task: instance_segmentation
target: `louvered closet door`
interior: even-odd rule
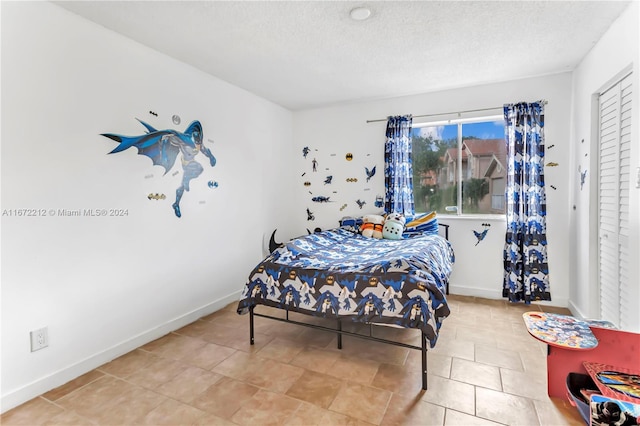
[[[629,305],[630,282],[628,273],[629,257],[629,197],[632,95],[630,74],[617,84],[600,95],[599,178],[599,259],[601,318],[610,321],[619,327],[624,328],[626,318],[632,317],[627,313],[638,307]]]

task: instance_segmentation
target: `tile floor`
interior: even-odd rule
[[[565,314],[567,310],[535,305],[514,305],[502,301],[450,295],[451,316],[445,320],[436,348],[428,352],[428,391],[421,391],[420,351],[344,336],[342,350],[337,349],[334,334],[256,317],[256,345],[249,346],[248,317],[235,314],[235,303],[110,362],[64,385],[7,412],[0,417],[1,425],[270,425],[401,425],[584,425],[577,410],[559,399],[550,399],[546,393],[546,347],[528,335],[521,316],[523,312],[536,310]],[[418,331],[377,327],[373,334],[419,345],[420,337]],[[259,307],[257,311],[281,314],[276,310]]]

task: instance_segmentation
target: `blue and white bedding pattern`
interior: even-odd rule
[[[442,322],[450,313],[445,294],[446,285],[452,270],[454,254],[450,243],[441,236],[423,234],[400,240],[392,240],[368,238],[343,228],[337,228],[293,239],[282,247],[275,250],[251,272],[243,290],[237,310],[241,314],[246,314],[251,306],[259,304],[321,317],[348,319],[356,322],[384,324],[410,328],[420,328],[434,347]]]

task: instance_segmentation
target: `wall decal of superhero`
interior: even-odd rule
[[[269,251],[272,252],[278,248],[282,247],[285,245],[282,243],[277,243],[275,239],[275,234],[277,230],[275,228],[270,238],[269,245]]]
[[[172,206],[177,217],[181,218],[180,201],[184,192],[189,190],[190,181],[200,176],[204,169],[202,165],[194,159],[201,151],[209,160],[211,167],[216,166],[216,159],[209,149],[203,145],[203,130],[200,121],[193,121],[183,133],[172,129],[158,130],[143,121],[137,120],[147,129],[147,133],[140,136],[125,136],[117,134],[107,133],[100,134],[119,143],[109,154],[121,152],[132,147],[137,148],[139,155],[144,155],[150,158],[154,165],[161,165],[165,170],[165,175],[172,169],[179,154],[182,156],[181,161],[183,172],[183,178],[181,184],[176,190],[176,198]]]
[[[376,172],[376,166],[375,166],[370,170],[366,167],[365,166],[366,177],[367,175],[366,181],[369,182],[370,178],[374,176]]]
[[[315,196],[317,197],[312,197],[312,201],[315,202],[322,203],[326,202],[330,202],[330,197],[322,196]]]
[[[489,228],[491,225],[488,223],[483,223],[482,225],[484,228],[484,230],[480,232],[473,230],[473,232],[477,240],[476,244],[474,245],[476,246],[484,239],[487,233]]]
[[[315,216],[313,212],[308,208],[306,208],[307,216],[307,221],[311,221],[315,220]]]
[[[580,174],[580,187],[582,191],[583,187],[583,186],[585,182],[587,173],[587,170],[582,171],[581,167],[580,165],[578,170]]]

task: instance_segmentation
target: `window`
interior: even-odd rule
[[[444,122],[414,123],[412,129],[414,189],[415,212],[426,212],[434,210],[441,214],[505,214],[506,145],[504,138],[504,123],[502,115],[482,118],[454,120]]]

